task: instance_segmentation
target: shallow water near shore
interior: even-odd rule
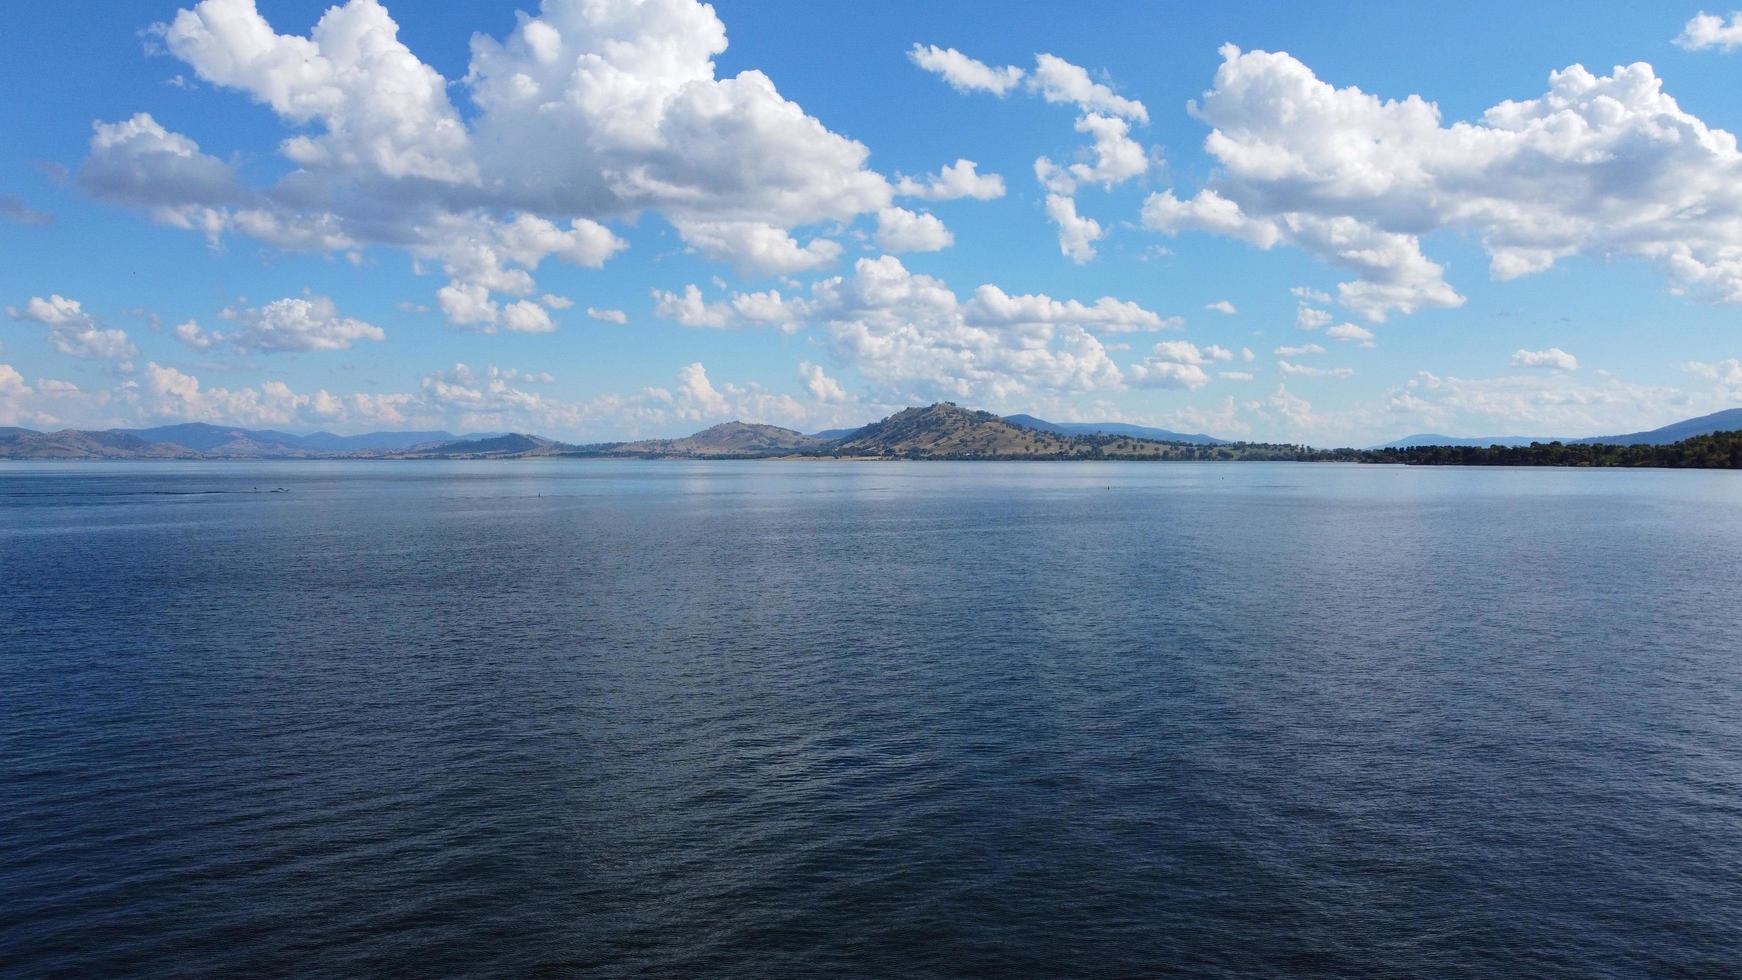
[[[1726,976],[1742,956],[1742,473],[1512,470],[1255,463],[357,462],[0,465],[0,974],[848,976],[1082,975],[1551,977]]]

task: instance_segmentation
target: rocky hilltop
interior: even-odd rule
[[[771,425],[732,421],[711,427],[688,437],[678,439],[646,440],[615,445],[604,451],[614,455],[658,457],[761,457],[810,452],[831,444],[830,440]]]
[[[909,408],[852,433],[823,450],[829,455],[840,456],[936,459],[1201,458],[1209,446],[1164,442],[1131,436],[1099,434],[1068,435],[1020,425],[993,414],[944,402],[925,407]]]

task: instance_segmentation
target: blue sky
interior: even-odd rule
[[[1361,444],[1409,433],[1576,435],[1633,430],[1742,403],[1742,160],[1731,134],[1742,128],[1742,17],[1655,5],[1158,4],[819,4],[674,0],[384,5],[213,1],[112,5],[100,19],[37,4],[9,11],[0,27],[0,307],[0,424],[86,427],[193,419],[291,429],[519,429],[579,440],[677,434],[732,417],[818,430],[938,399],[1063,419],[1124,419],[1233,437]]]

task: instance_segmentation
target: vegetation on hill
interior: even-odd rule
[[[1231,443],[1213,445],[1163,441],[1116,434],[1064,434],[1026,427],[995,415],[945,402],[925,407],[910,408],[852,433],[848,438],[819,449],[808,455],[833,457],[967,460],[1072,459],[1109,460],[1221,460],[1248,459],[1299,460],[1315,452],[1301,446]]]
[[[597,454],[661,457],[760,457],[809,451],[827,445],[830,440],[771,425],[732,421],[717,425],[682,439],[645,440],[598,448]]]
[[[1357,461],[1419,465],[1700,468],[1742,469],[1742,430],[1701,435],[1670,444],[1642,444],[1626,445],[1552,442],[1515,446],[1422,446],[1363,451]]]
[[[1417,445],[1371,449],[1315,449],[1304,445],[1170,441],[1119,433],[1071,433],[1028,427],[998,416],[945,402],[907,409],[834,439],[764,424],[727,422],[683,438],[575,446],[520,432],[411,444],[415,438],[446,433],[376,433],[348,438],[321,432],[311,436],[190,424],[139,430],[41,432],[0,426],[0,459],[282,458],[497,459],[548,457],[738,459],[797,458],[829,459],[1282,461],[1420,465],[1713,468],[1742,468],[1742,431],[1711,432],[1672,443],[1613,444],[1551,441],[1517,445]],[[141,434],[176,436],[204,447],[141,438]],[[1721,413],[1653,431],[1664,432],[1726,416]]]

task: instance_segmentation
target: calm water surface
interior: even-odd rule
[[[0,465],[0,973],[19,975],[822,976],[1735,976],[1742,961],[1742,473],[1424,469],[1280,464],[576,463],[12,464]]]

